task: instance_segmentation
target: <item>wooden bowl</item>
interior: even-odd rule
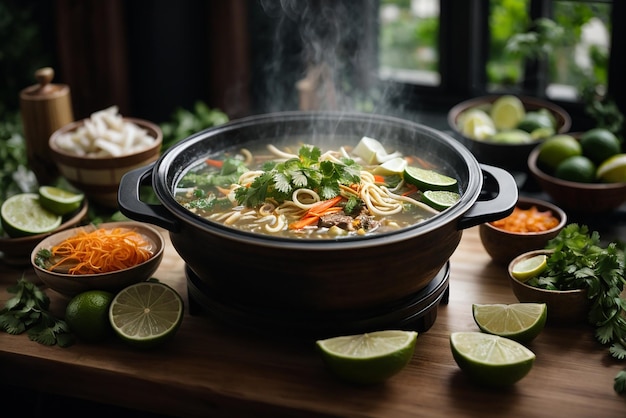
[[[111,208],[118,208],[117,195],[119,184],[123,175],[129,171],[150,164],[159,158],[162,141],[162,132],[157,125],[149,121],[133,118],[123,118],[124,121],[133,123],[143,130],[147,131],[148,135],[154,138],[154,143],[150,146],[134,153],[113,157],[88,157],[75,154],[62,149],[57,142],[60,136],[76,130],[85,124],[85,119],[68,124],[54,132],[50,138],[49,143],[52,158],[55,162],[61,175],[65,178],[74,186],[85,193],[90,200]]]
[[[520,255],[511,261],[508,267],[508,272],[509,280],[512,290],[519,302],[528,302],[545,303],[547,306],[547,312],[548,322],[555,323],[577,323],[586,322],[590,307],[590,302],[587,289],[565,290],[561,291],[555,290],[547,290],[531,286],[521,282],[512,275],[513,266],[524,259],[528,258],[541,254],[551,255],[553,250],[535,250]]]
[[[92,225],[73,228],[51,235],[40,242],[31,252],[30,260],[36,274],[43,283],[57,292],[69,297],[88,290],[103,290],[115,293],[129,285],[149,279],[157,269],[162,260],[164,248],[164,240],[159,231],[153,227],[139,222],[128,221],[103,223],[97,226],[101,228],[112,229],[119,227],[132,229],[141,234],[152,243],[153,251],[153,256],[145,262],[126,269],[100,274],[91,274],[75,275],[49,271],[37,265],[35,261],[38,252],[43,249],[48,249],[74,235],[81,230],[93,231],[96,227]]]
[[[583,213],[596,213],[609,212],[616,209],[626,201],[626,183],[584,183],[568,181],[557,178],[549,174],[538,165],[539,145],[529,153],[527,162],[530,173],[535,179],[541,189],[551,197],[554,202],[566,210]]]
[[[50,235],[63,231],[76,226],[84,219],[88,211],[88,202],[85,198],[80,208],[73,212],[64,216],[61,225],[52,231],[45,233],[22,237],[12,238],[5,235],[0,237],[0,260],[6,264],[13,265],[28,265],[30,262],[30,254],[38,243]]]
[[[460,102],[449,110],[447,117],[448,124],[457,137],[474,155],[479,162],[503,168],[511,171],[528,172],[527,157],[532,150],[541,140],[520,144],[514,144],[498,143],[467,137],[460,132],[458,126],[458,118],[464,112],[472,108],[487,108],[497,100],[502,95],[487,95]],[[551,102],[531,97],[517,96],[522,102],[526,111],[536,111],[542,109],[547,109],[555,117],[558,133],[567,132],[571,126],[571,117],[563,108]]]
[[[553,204],[543,200],[524,197],[519,197],[516,206],[521,209],[528,209],[534,206],[541,211],[551,211],[554,216],[559,219],[559,224],[550,230],[539,232],[511,232],[497,227],[490,223],[484,223],[479,226],[479,233],[482,244],[487,252],[496,263],[506,265],[517,256],[528,251],[543,249],[549,241],[558,235],[567,222],[567,216],[565,211]]]

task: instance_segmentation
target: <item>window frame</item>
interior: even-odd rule
[[[439,67],[441,82],[440,86],[422,86],[388,80],[382,81],[385,91],[397,92],[391,100],[402,104],[408,109],[415,111],[444,111],[460,101],[473,97],[489,94],[487,87],[486,70],[489,46],[489,0],[440,0]],[[611,45],[608,74],[607,96],[614,100],[622,112],[626,114],[626,81],[619,74],[626,74],[626,65],[621,57],[626,55],[626,35],[624,27],[618,23],[626,17],[626,3],[621,1],[607,0],[598,1],[612,4],[611,18],[612,22]],[[569,112],[573,120],[572,131],[581,131],[593,127],[593,120],[586,114],[584,103],[549,99]],[[552,0],[530,0],[530,19],[533,20],[541,16],[549,17],[552,9]],[[525,81],[520,94],[546,98],[545,89],[534,81]],[[536,72],[542,69],[526,65],[525,72]],[[538,77],[525,77],[526,80],[536,80]],[[543,93],[537,94],[538,88]]]

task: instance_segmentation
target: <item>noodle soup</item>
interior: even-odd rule
[[[270,145],[264,148],[252,150],[245,148],[208,157],[191,166],[178,182],[175,193],[175,200],[196,215],[211,221],[246,232],[288,238],[319,239],[332,239],[366,236],[391,232],[417,224],[436,215],[440,212],[423,201],[424,184],[407,175],[406,167],[414,167],[439,176],[446,176],[417,156],[404,155],[397,151],[389,152],[375,139],[363,137],[356,146],[339,146],[334,149],[302,144],[280,146]],[[453,193],[458,195],[458,187],[455,179],[449,178],[452,182]]]

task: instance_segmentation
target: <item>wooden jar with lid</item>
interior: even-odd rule
[[[38,83],[23,89],[20,93],[20,106],[29,167],[35,174],[40,184],[48,184],[58,176],[58,170],[54,162],[51,158],[48,144],[50,136],[58,129],[74,120],[69,86],[62,84],[51,84],[54,77],[54,71],[50,66],[36,70],[35,77]]]

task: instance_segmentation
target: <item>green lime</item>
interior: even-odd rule
[[[555,128],[554,120],[551,116],[549,112],[544,110],[535,111],[527,112],[524,118],[515,128],[520,129],[530,133],[538,129],[545,128]]]
[[[457,125],[461,134],[467,137],[478,140],[486,140],[496,133],[496,129],[493,121],[489,115],[483,109],[474,108],[467,110],[459,116]]]
[[[515,303],[511,304],[472,304],[472,310],[473,318],[478,326],[483,332],[508,338],[523,343],[529,342],[539,335],[544,328],[547,317],[547,305],[544,303]]]
[[[596,178],[601,181],[607,183],[615,183],[626,182],[626,154],[620,153],[609,158],[600,164],[596,172]]]
[[[527,375],[532,368],[536,357],[534,353],[521,344],[511,339],[481,332],[455,332],[450,335],[451,351],[458,366],[476,382],[488,386],[499,387],[512,385]]]
[[[503,95],[494,101],[490,111],[490,115],[497,130],[509,130],[517,127],[520,122],[525,118],[526,112],[523,103],[517,96],[511,95]]]
[[[495,143],[510,144],[521,144],[528,143],[533,141],[533,139],[529,133],[525,131],[517,129],[511,129],[498,132],[492,136],[490,140]]]
[[[360,384],[374,384],[385,380],[398,373],[410,362],[416,346],[417,332],[396,330],[387,330],[355,335],[335,337],[317,341],[316,343],[324,363],[335,376],[350,382]]]
[[[40,203],[38,194],[32,193],[21,193],[13,196],[7,199],[2,205],[0,209],[1,219],[3,228],[10,237],[20,237],[39,234],[49,232],[59,227],[62,221],[62,217],[47,210]]]
[[[596,175],[596,166],[590,159],[581,155],[579,156],[573,156],[566,159],[559,164],[555,170],[554,175],[558,178],[574,182],[591,183],[595,181]]]
[[[460,198],[460,194],[455,192],[450,191],[432,190],[428,190],[422,193],[422,201],[428,205],[438,210],[444,210],[452,206],[458,202]]]
[[[60,188],[49,186],[41,186],[39,189],[39,199],[42,206],[46,209],[58,215],[64,215],[73,212],[79,208],[84,198],[83,193],[74,193]]]
[[[138,348],[152,348],[160,345],[173,338],[183,320],[184,308],[183,300],[175,290],[168,286],[159,282],[147,281],[131,285],[121,290],[112,301],[109,311],[109,319],[114,331],[122,340]]]
[[[108,316],[109,307],[114,297],[112,293],[106,291],[96,290],[89,290],[76,295],[67,303],[65,315],[65,320],[73,333],[83,340],[91,342],[97,342],[105,340],[111,333],[111,327]]]
[[[572,136],[564,134],[556,135],[545,140],[539,146],[538,162],[553,170],[565,159],[572,156],[582,155],[582,148],[579,142]]]
[[[609,130],[602,128],[597,128],[585,132],[580,138],[580,143],[582,147],[583,154],[596,164],[600,164],[607,159],[621,152],[621,144],[618,138]]]
[[[511,273],[514,278],[521,282],[525,282],[529,280],[529,279],[538,275],[547,267],[547,259],[548,257],[544,254],[540,254],[531,257],[522,259],[513,266],[512,265]]]
[[[424,169],[412,166],[407,166],[404,170],[404,177],[405,181],[416,186],[418,189],[423,191],[428,190],[441,190],[454,191],[458,190],[458,184],[456,179],[442,174],[436,171]]]

